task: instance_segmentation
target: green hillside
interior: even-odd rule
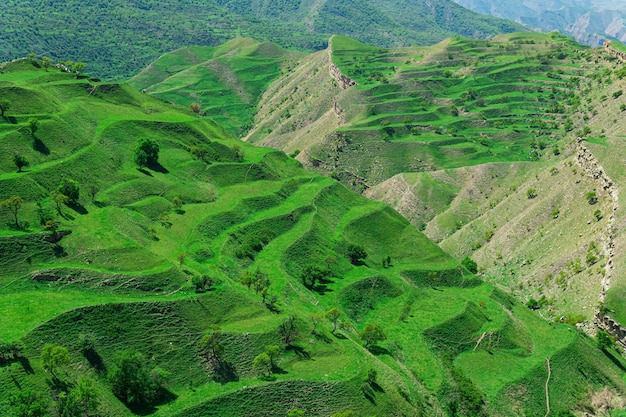
[[[196,104],[199,116],[208,116],[227,129],[238,136],[250,129],[258,100],[269,84],[285,71],[290,63],[302,55],[288,51],[268,42],[261,43],[250,39],[236,39],[218,47],[188,47],[164,55],[130,80],[128,84],[139,90],[185,107]]]
[[[591,410],[601,392],[624,395],[623,360],[611,350],[602,351],[584,334],[565,324],[547,322],[502,291],[480,281],[391,208],[351,192],[337,181],[311,173],[280,151],[233,141],[218,124],[122,84],[98,83],[24,59],[5,66],[0,77],[0,99],[6,109],[0,120],[0,143],[4,150],[0,165],[0,263],[0,354],[0,415],[283,416],[301,410],[308,416],[327,416],[352,409],[358,416],[388,415],[545,416],[547,380],[550,410]],[[149,147],[138,148],[148,138],[158,144],[158,159]],[[367,339],[380,326],[386,337]],[[341,313],[332,321],[333,307]]]
[[[431,44],[456,34],[480,38],[523,29],[513,22],[477,14],[459,6],[450,0],[417,1],[400,5],[381,1],[358,2],[353,0],[287,1],[272,2],[264,1],[182,0],[175,3],[146,0],[128,2],[120,0],[103,1],[25,2],[15,0],[0,2],[0,24],[3,28],[3,35],[0,39],[0,62],[9,61],[32,53],[48,56],[55,60],[69,60],[85,62],[90,74],[105,79],[124,79],[132,76],[164,53],[186,46],[216,46],[235,38],[245,36],[277,43],[286,48],[302,50],[324,49],[331,34],[342,34],[383,46],[395,46],[415,44]]]

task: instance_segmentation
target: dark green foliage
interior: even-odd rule
[[[597,203],[598,201],[597,195],[595,191],[591,191],[591,192],[586,193],[585,197],[587,201],[590,205],[593,205]]]
[[[62,346],[55,345],[50,343],[46,343],[41,350],[40,356],[44,369],[54,375],[57,368],[62,367],[68,364],[70,360],[68,349]]]
[[[402,271],[401,275],[410,280],[419,287],[436,286],[443,285],[441,286],[473,287],[481,284],[481,280],[472,275],[468,275],[465,268],[458,267],[451,269],[427,271],[429,270],[412,270]]]
[[[474,274],[478,273],[478,267],[476,262],[469,257],[466,257],[462,260],[461,265],[470,272]]]
[[[78,182],[72,179],[64,178],[58,188],[58,192],[67,197],[71,203],[76,203],[79,198],[79,193],[80,191]]]
[[[14,163],[17,168],[18,172],[22,172],[22,168],[26,167],[30,165],[29,161],[23,155],[16,153],[13,157],[13,161]]]
[[[23,356],[24,344],[20,341],[6,342],[0,339],[0,363],[8,362],[19,358]]]
[[[365,348],[368,349],[375,345],[379,342],[381,342],[387,339],[387,337],[385,333],[382,329],[380,325],[375,324],[367,323],[363,329],[359,334],[359,338],[365,343]]]
[[[47,402],[42,395],[30,389],[21,390],[11,396],[10,400],[11,410],[11,417],[41,417],[48,416],[48,406]]]
[[[613,347],[615,344],[615,340],[610,334],[605,331],[601,330],[599,330],[596,334],[596,340],[599,347],[603,350]]]
[[[105,9],[96,3],[71,0],[60,4],[41,3],[31,9],[27,15],[21,11],[19,2],[11,0],[0,4],[1,22],[6,32],[6,46],[0,53],[0,61],[8,61],[34,51],[39,54],[45,51],[55,52],[54,58],[65,60],[69,58],[87,63],[92,73],[99,77],[122,79],[134,74],[165,52],[187,45],[217,45],[242,34],[259,39],[275,41],[286,47],[313,50],[323,49],[331,34],[340,33],[381,45],[405,45],[419,43],[435,43],[456,33],[464,35],[485,37],[499,33],[521,30],[519,25],[492,17],[480,16],[451,2],[439,0],[430,8],[418,3],[400,7],[379,1],[363,4],[350,0],[325,2],[322,7],[312,8],[312,4],[285,2],[264,3],[256,1],[204,1],[200,8],[194,0],[179,1],[176,5],[155,2],[127,3],[120,0],[111,1]],[[28,32],[33,22],[37,22],[37,33]],[[85,17],[79,22],[71,18],[79,14]],[[43,65],[41,61],[33,57],[32,64]],[[79,66],[75,62],[72,67],[75,72]],[[74,33],[83,33],[77,38]]]
[[[144,356],[137,352],[125,351],[118,354],[109,372],[108,378],[113,392],[118,399],[129,406],[143,406],[155,404],[160,398],[163,387],[166,382],[166,374],[161,370],[157,368],[153,369],[149,369]]]
[[[141,168],[142,167],[158,163],[159,151],[159,146],[157,142],[151,139],[147,138],[140,138],[135,146],[134,159],[135,163]]]
[[[330,272],[329,270],[323,267],[316,265],[307,265],[304,269],[301,275],[301,279],[304,285],[309,288],[313,288],[317,283],[321,281],[325,278],[329,276]]]
[[[362,263],[364,259],[368,257],[367,253],[362,245],[354,244],[348,244],[345,251],[346,255],[350,261],[350,262],[354,264],[358,264]]]
[[[201,275],[194,275],[192,279],[192,284],[194,285],[196,293],[201,293],[210,290],[215,284],[215,279],[208,275],[203,274]]]
[[[4,117],[5,116],[5,112],[10,108],[11,102],[11,101],[5,98],[1,99],[0,100],[0,117]]]
[[[100,395],[94,381],[86,376],[78,380],[77,384],[66,393],[64,392],[59,395],[59,401],[60,417],[88,417],[97,416],[97,410],[100,403]]]

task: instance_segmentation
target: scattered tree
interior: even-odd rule
[[[155,403],[159,399],[159,395],[167,380],[167,373],[160,369],[156,368],[151,371],[146,367],[144,356],[139,353],[135,352],[123,351],[115,359],[111,367],[108,378],[114,395],[121,401],[127,405],[136,406],[150,405]]]
[[[0,207],[8,209],[14,217],[14,222],[15,228],[19,229],[20,227],[18,218],[18,214],[23,202],[20,196],[12,196],[5,200],[0,203]]]
[[[13,157],[13,161],[17,168],[17,172],[22,172],[22,168],[29,166],[29,161],[22,155],[18,153],[15,153]]]
[[[526,195],[528,199],[534,199],[537,195],[536,189],[532,188],[530,188],[526,190]]]
[[[100,403],[99,393],[93,380],[87,377],[81,377],[78,381],[75,387],[71,388],[67,393],[64,392],[59,395],[59,401],[60,417],[87,417],[96,416],[97,410]]]
[[[222,362],[224,352],[223,339],[223,334],[219,325],[217,324],[212,324],[201,340],[200,345],[201,350],[207,359],[214,367],[218,367]]]
[[[307,288],[311,288],[315,287],[316,283],[325,278],[329,275],[329,271],[320,267],[316,265],[308,265],[303,271],[301,275],[301,279],[303,283]]]
[[[199,115],[201,108],[200,104],[198,103],[191,103],[189,106],[192,112],[198,115]]]
[[[387,336],[379,325],[367,323],[364,328],[359,334],[359,338],[365,342],[365,348],[368,349],[373,346],[382,341],[386,340]]]
[[[93,203],[95,202],[95,199],[99,191],[98,187],[94,186],[96,185],[91,185],[89,188],[89,193],[92,204]]]
[[[17,417],[43,417],[48,416],[48,406],[40,394],[31,390],[21,390],[10,397],[9,402],[11,406],[12,416]]]
[[[192,284],[194,285],[196,293],[201,293],[209,290],[213,287],[215,283],[215,279],[208,275],[204,274],[202,275],[194,275],[192,279]]]
[[[586,193],[585,197],[588,202],[588,204],[593,205],[597,203],[598,201],[597,195],[595,191],[591,191],[591,192]]]
[[[134,161],[137,166],[141,169],[147,166],[148,161],[148,157],[146,153],[141,149],[136,149],[134,155]]]
[[[55,370],[60,367],[64,366],[68,364],[70,360],[69,352],[65,347],[48,343],[42,349],[40,355],[44,369],[49,372],[56,378]]]
[[[141,168],[150,164],[155,164],[158,162],[159,146],[157,142],[151,139],[147,138],[141,138],[137,143],[135,149],[135,163]]]
[[[29,118],[27,124],[28,128],[33,136],[38,129],[39,125],[39,123],[38,119],[34,118]]]
[[[72,70],[76,73],[76,77],[74,78],[79,78],[81,72],[85,67],[85,63],[81,62],[78,62],[74,63]]]
[[[291,316],[288,318],[279,325],[279,331],[283,337],[283,341],[285,345],[290,346],[296,339],[298,335],[298,320],[296,316]]]
[[[46,56],[42,56],[42,64],[44,68],[46,71],[47,72],[49,67],[53,60],[50,57]]]
[[[371,385],[373,385],[377,383],[377,378],[378,374],[376,370],[372,368],[372,369],[369,370],[366,377],[366,382],[370,384]]]
[[[280,346],[276,345],[269,345],[264,348],[265,349],[264,353],[267,354],[270,360],[270,364],[272,369],[276,366],[275,361],[279,356],[281,352]]]
[[[177,254],[177,259],[179,263],[179,268],[183,268],[182,267],[187,256],[187,254],[183,252]]]
[[[478,268],[477,264],[474,260],[469,257],[465,257],[462,261],[461,263],[463,267],[473,274],[475,274],[478,272]]]
[[[253,367],[260,373],[262,377],[266,377],[271,375],[272,371],[271,362],[270,358],[267,353],[263,352],[256,356],[253,360]]]
[[[333,324],[333,328],[330,332],[334,334],[337,328],[338,323],[342,313],[338,308],[334,307],[333,307],[325,313],[325,317]]]
[[[77,341],[79,348],[83,354],[88,353],[94,351],[96,342],[95,338],[92,334],[86,333],[79,333]]]
[[[603,350],[605,350],[614,346],[615,342],[615,340],[609,333],[605,331],[599,330],[596,334],[596,341],[599,347]]]
[[[346,254],[351,263],[354,264],[362,263],[362,261],[368,256],[363,246],[356,244],[348,244],[346,250]]]
[[[79,194],[80,190],[78,182],[72,179],[64,178],[58,188],[58,191],[62,194],[67,197],[70,203],[77,203],[79,198]]]
[[[54,203],[58,214],[62,216],[62,211],[61,211],[63,203],[64,204],[68,204],[70,200],[67,196],[60,192],[55,190],[51,194],[51,198]]]
[[[0,117],[4,117],[5,116],[5,112],[9,109],[11,105],[11,101],[9,99],[3,98],[5,99],[0,99]]]
[[[239,162],[243,162],[245,158],[245,153],[241,146],[237,144],[232,145],[232,150],[234,154],[234,157],[235,161]]]

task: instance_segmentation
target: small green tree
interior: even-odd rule
[[[275,361],[279,356],[281,352],[280,346],[276,345],[269,345],[265,347],[265,351],[264,351],[268,356],[270,360],[270,364],[272,369],[276,366]]]
[[[267,353],[263,352],[256,356],[253,360],[253,365],[254,369],[258,371],[261,375],[263,377],[271,375],[272,371],[271,363],[271,359]]]
[[[9,109],[11,105],[11,101],[9,99],[3,98],[5,99],[0,99],[0,117],[4,117],[5,116],[5,112]]]
[[[59,368],[68,364],[70,360],[69,352],[65,347],[49,343],[43,346],[41,351],[40,356],[42,363],[44,369],[49,372],[56,378],[55,370]]]
[[[62,215],[62,205],[64,204],[68,204],[70,200],[67,196],[59,191],[56,190],[51,192],[51,198],[55,205],[56,210],[59,215]]]
[[[13,161],[17,168],[17,172],[22,172],[22,168],[29,166],[29,162],[23,155],[16,153],[13,157]]]
[[[15,228],[19,229],[20,227],[18,216],[19,211],[21,208],[23,202],[21,197],[17,196],[12,196],[5,200],[0,203],[0,208],[4,208],[10,211],[14,218],[14,222]]]
[[[386,340],[387,336],[379,325],[375,324],[367,323],[364,328],[359,334],[360,339],[365,342],[365,348],[368,349],[373,346],[382,341]]]
[[[142,406],[154,404],[159,399],[159,395],[161,390],[167,382],[167,373],[157,367],[150,371],[146,365],[144,357],[140,353],[125,351],[119,354],[114,360],[114,362],[110,369],[108,377],[111,387],[113,393],[119,400],[128,405],[135,406]]]
[[[147,138],[142,138],[138,140],[135,149],[135,161],[140,167],[149,165],[150,164],[155,164],[158,162],[159,152],[159,146],[157,142],[151,139]],[[142,166],[138,161],[138,156],[145,158],[145,162]],[[145,153],[145,157],[141,156]]]
[[[76,78],[79,78],[80,74],[83,70],[85,67],[85,63],[81,62],[75,62],[73,66],[73,70],[76,74]]]
[[[615,342],[615,340],[609,333],[605,331],[599,330],[596,334],[596,341],[599,347],[603,350],[605,350],[614,346]]]
[[[29,130],[33,136],[35,136],[34,135],[38,129],[39,125],[39,123],[38,119],[34,118],[29,118],[27,124]]]
[[[305,416],[305,412],[302,409],[296,408],[289,410],[287,414],[287,417],[303,417]]]
[[[11,409],[11,416],[16,417],[44,417],[49,415],[48,410],[48,405],[42,396],[36,392],[28,389],[26,390],[21,390],[10,397],[9,402]]]
[[[51,64],[53,60],[50,57],[46,56],[42,56],[42,64],[44,68],[46,71],[47,72],[49,67]]]
[[[206,358],[214,367],[218,367],[222,362],[224,352],[223,339],[223,335],[221,328],[218,324],[212,324],[201,340],[200,344],[200,348]]]
[[[146,153],[141,149],[136,149],[134,155],[134,161],[135,163],[140,169],[146,167],[148,163],[148,157]]]
[[[329,271],[317,265],[307,265],[304,269],[301,275],[301,279],[303,283],[307,288],[311,288],[315,287],[316,283],[321,280],[327,277],[329,273]]]
[[[591,191],[591,192],[586,193],[585,197],[588,202],[588,204],[593,205],[597,203],[598,201],[597,195],[595,191]]]
[[[537,192],[536,189],[532,188],[530,188],[526,190],[526,195],[528,199],[533,199],[537,196]]]
[[[78,182],[72,179],[64,178],[61,182],[58,188],[59,192],[67,197],[70,203],[77,203],[79,198],[80,188]]]
[[[330,332],[334,334],[337,328],[338,322],[342,314],[342,313],[338,308],[334,307],[333,307],[325,313],[325,317],[333,324],[333,328]]]
[[[346,248],[346,255],[352,264],[356,264],[361,263],[368,256],[363,246],[356,244],[349,244]]]
[[[469,257],[465,257],[461,262],[462,266],[470,272],[474,274],[478,273],[478,267],[476,262]]]
[[[59,396],[60,417],[87,417],[96,416],[98,407],[100,403],[100,395],[93,380],[87,377],[81,377],[78,381],[75,387],[71,388],[67,393],[62,393]]]

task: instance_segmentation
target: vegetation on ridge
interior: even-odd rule
[[[618,365],[621,359],[600,351],[587,337],[562,324],[550,324],[490,285],[484,284],[387,206],[354,194],[334,180],[313,174],[279,151],[255,147],[230,139],[217,124],[121,84],[98,83],[63,72],[43,70],[27,59],[10,64],[0,78],[0,95],[12,101],[0,124],[0,142],[6,157],[0,161],[0,200],[21,198],[17,220],[9,209],[0,210],[0,287],[2,357],[0,363],[0,414],[22,411],[56,414],[77,412],[115,416],[150,414],[155,416],[284,415],[297,408],[319,417],[352,410],[356,415],[418,414],[507,415],[545,415],[544,358],[555,360],[552,408],[588,407],[592,394],[606,387],[619,394],[625,390]],[[24,172],[16,172],[12,154],[17,151],[31,162]],[[494,371],[505,364],[511,372],[494,379]],[[140,151],[153,157],[138,165],[136,156]],[[521,397],[518,389],[529,382],[531,388]],[[37,129],[28,129],[30,119],[37,119]]]

